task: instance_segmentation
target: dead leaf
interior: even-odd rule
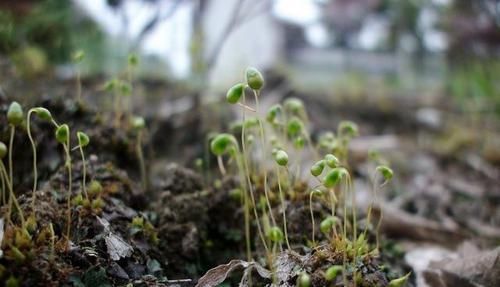
[[[105,241],[107,249],[109,255],[112,260],[117,261],[122,258],[129,257],[133,251],[133,247],[126,242],[119,236],[111,232],[110,227],[110,223],[106,219],[100,218],[98,215],[97,218],[100,223],[104,228],[105,237]]]
[[[107,251],[110,256],[112,260],[117,261],[121,259],[122,258],[128,257],[132,254],[133,250],[133,248],[120,237],[119,236],[112,233],[109,233],[105,238],[105,242],[107,247]]]
[[[297,268],[303,265],[305,258],[294,252],[285,251],[278,255],[275,261],[274,266],[277,286],[290,287],[295,287],[295,284],[291,285],[287,282],[295,282],[292,277],[296,276],[296,272]]]
[[[213,287],[217,286],[226,280],[227,277],[235,270],[239,268],[245,269],[243,278],[239,286],[247,286],[247,282],[245,278],[249,276],[250,270],[255,269],[260,277],[267,279],[271,279],[271,273],[256,262],[249,262],[241,260],[233,260],[228,263],[221,265],[211,269],[202,277],[198,281],[195,287]]]

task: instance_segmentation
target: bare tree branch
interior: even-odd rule
[[[237,23],[241,8],[245,0],[238,0],[231,14],[232,15],[230,20],[224,31],[221,35],[219,39],[216,43],[214,48],[207,58],[207,71],[210,71],[214,64],[224,44],[234,28],[236,23]]]
[[[225,43],[229,37],[234,31],[245,23],[262,13],[269,10],[272,4],[272,0],[264,0],[258,3],[264,3],[260,9],[256,9],[250,13],[244,15],[240,15],[245,0],[239,0],[233,9],[232,16],[229,22],[224,31],[221,35],[219,41],[216,42],[216,45],[212,51],[207,59],[207,72],[211,70],[215,64],[218,57]],[[252,0],[251,2],[253,5],[254,1]]]
[[[162,14],[160,9],[158,9],[154,16],[147,22],[139,33],[133,45],[133,50],[137,49],[137,48],[142,42],[153,30],[158,24],[166,20],[172,16],[183,1],[184,0],[175,0],[172,4],[169,10],[163,15],[160,14]]]

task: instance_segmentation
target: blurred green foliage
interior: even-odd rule
[[[458,66],[453,67],[449,74],[448,83],[448,87],[450,94],[457,98],[464,108],[490,113],[495,113],[500,116],[500,83],[497,76],[500,75],[500,60],[471,60]]]
[[[97,46],[103,41],[104,37],[94,23],[82,15],[75,13],[74,8],[71,1],[63,0],[44,0],[35,2],[26,13],[17,13],[12,10],[5,9],[0,11],[0,53],[5,55],[19,55],[23,50],[28,49],[30,56],[34,50],[44,55],[40,58],[45,58],[51,63],[61,63],[69,60],[72,52],[76,49],[83,43],[92,43],[92,45]]]

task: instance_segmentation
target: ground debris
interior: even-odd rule
[[[271,279],[271,273],[256,262],[249,262],[241,260],[233,260],[228,263],[221,265],[211,269],[202,277],[198,281],[195,287],[213,287],[217,286],[226,280],[231,273],[237,269],[244,268],[244,274],[240,284],[241,287],[248,286],[247,279],[251,272],[247,270],[255,269],[260,277],[264,279]]]
[[[478,285],[485,286],[500,286],[500,248],[496,248],[496,249],[478,252],[469,252],[456,259],[445,259],[430,264],[431,269],[429,269],[424,272],[424,276],[431,286],[436,286],[431,284],[436,276],[445,284],[440,286],[463,286],[461,285],[454,285],[458,277],[462,282],[467,282],[471,285],[462,285],[465,286],[474,286]]]

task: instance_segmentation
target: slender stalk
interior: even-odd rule
[[[82,89],[81,80],[81,74],[79,69],[78,67],[76,74],[77,90],[77,99],[78,103],[81,103],[81,93]]]
[[[221,156],[217,156],[217,159],[218,167],[223,177],[224,176],[226,175],[226,170],[224,166],[223,160]]]
[[[13,162],[12,158],[13,154],[13,143],[15,135],[15,129],[16,129],[14,125],[11,125],[10,133],[9,146],[8,155],[9,173],[9,177],[10,183],[13,187]]]
[[[114,104],[115,122],[115,127],[120,127],[121,123],[122,112],[121,109],[121,96],[115,89],[114,94]]]
[[[381,208],[379,208],[379,213],[378,221],[376,227],[376,249],[378,252],[380,245],[380,229],[383,217],[383,209]],[[378,203],[378,193],[377,191],[384,187],[387,183],[387,181],[384,182],[384,183],[379,186],[375,193],[375,199]]]
[[[377,202],[377,195],[378,189],[377,185],[378,177],[378,173],[375,172],[373,176],[371,177],[372,187],[372,193],[373,199],[368,208],[366,221],[367,223],[363,232],[365,239],[368,231],[368,225],[371,224],[371,216],[373,208],[374,203]],[[378,242],[378,234],[376,234],[377,240]]]
[[[53,119],[51,119],[51,123],[56,127],[54,128],[58,128],[59,126],[59,124]]]
[[[314,146],[308,130],[306,130],[306,131],[302,133],[305,137],[306,143],[309,147],[315,159],[316,160],[318,160],[320,158],[319,154],[317,150]],[[304,122],[305,121],[304,125],[307,127],[309,127],[309,121],[306,113]]]
[[[312,226],[312,239],[313,247],[316,246],[315,237],[315,223],[313,211],[312,202],[313,197],[314,193],[314,191],[312,191],[310,192],[309,201],[309,205],[311,218]]]
[[[256,110],[252,108],[245,104],[239,103],[238,101],[237,105],[238,105],[244,109],[248,110],[252,112],[256,112]]]
[[[343,270],[346,270],[347,262],[347,248],[348,244],[347,231],[347,193],[345,189],[344,188],[343,197],[343,240],[342,238],[343,244]],[[343,274],[343,279],[345,285],[347,282],[346,272],[342,272]]]
[[[248,163],[245,139],[245,127],[246,113],[245,109],[242,109],[242,114],[243,122],[241,140],[242,142],[243,164],[245,171],[249,188],[250,197],[252,202],[254,215],[255,215],[258,232],[263,244],[267,254],[269,251],[262,229],[259,218],[256,206],[256,202],[254,196],[253,186],[251,180]],[[242,99],[244,105],[245,103],[245,92],[243,92]]]
[[[37,163],[37,152],[36,145],[31,133],[30,125],[30,121],[31,115],[34,111],[33,109],[30,109],[27,116],[27,131],[28,137],[32,146],[33,154],[33,177],[32,200],[32,207],[31,205],[33,217],[34,215],[35,217],[35,204],[36,198],[37,182],[38,178]]]
[[[252,261],[251,245],[250,234],[250,215],[249,210],[248,189],[245,187],[247,186],[246,182],[246,178],[244,169],[239,159],[236,159],[237,164],[240,175],[240,179],[243,190],[243,207],[244,213],[245,231],[246,253],[248,262]],[[238,155],[235,156],[238,157]]]
[[[281,202],[282,206],[283,223],[285,239],[287,246],[288,249],[291,250],[290,244],[289,242],[287,229],[286,212],[285,200],[282,189],[280,178],[280,173],[278,165],[276,169],[277,171],[278,185],[280,197]]]
[[[69,243],[70,239],[71,227],[71,207],[72,185],[72,166],[70,154],[70,143],[69,136],[66,144],[63,145],[65,152],[66,156],[66,160],[65,164],[67,168],[68,174],[68,186],[67,207],[67,222],[66,237]]]
[[[357,220],[356,193],[354,189],[353,190],[352,182],[350,176],[351,175],[348,175],[346,181],[348,192],[352,193],[351,197],[352,203],[351,201],[352,208],[352,212],[353,220],[352,218],[353,228],[353,244],[356,245],[357,241]],[[355,248],[355,253],[357,249],[358,248]]]
[[[142,130],[138,132],[138,134],[136,148],[136,152],[138,157],[140,168],[142,183],[143,190],[147,190],[148,186],[148,181],[147,177],[146,170],[143,153],[142,148],[142,140],[143,134]]]
[[[79,146],[79,148],[82,160],[83,170],[83,176],[82,185],[82,189],[87,200],[89,200],[89,199],[86,187],[86,177],[87,171],[86,167],[87,163],[85,157],[84,150],[83,152],[83,148],[80,144]]]
[[[263,157],[264,157],[262,162],[265,163],[266,158],[267,154],[267,148],[265,138],[265,132],[262,121],[260,118],[259,113],[259,91],[258,93],[255,89],[254,91],[254,95],[256,104],[256,108],[255,108],[259,123],[260,133],[261,143],[263,151]],[[261,168],[263,168],[264,176],[264,187],[265,195],[267,206],[269,210],[270,217],[273,225],[277,225],[273,214],[272,208],[269,197],[268,176],[267,169],[265,165]]]
[[[352,243],[353,251],[353,255],[354,261],[356,260],[357,256],[358,249],[357,238],[357,225],[356,198],[356,194],[354,189],[353,188],[352,182],[349,174],[348,173],[346,180],[346,185],[347,191],[352,193],[351,197],[352,199],[352,214],[353,220],[352,218],[353,238]],[[356,269],[354,269],[353,272],[353,276],[355,279],[356,275]],[[356,280],[354,280],[354,287],[358,286],[357,285]]]
[[[0,161],[0,171],[1,175],[4,179],[9,190],[9,204],[7,216],[7,222],[11,221],[12,204],[15,204],[14,205],[19,212],[19,217],[20,217],[23,228],[24,228],[25,224],[25,219],[23,213],[15,195],[13,191],[12,182],[9,180],[5,165],[4,166],[3,161]]]
[[[335,215],[335,205],[337,201],[337,199],[335,195],[335,190],[334,188],[330,188],[329,191],[330,204],[331,210],[331,216],[334,217]]]

